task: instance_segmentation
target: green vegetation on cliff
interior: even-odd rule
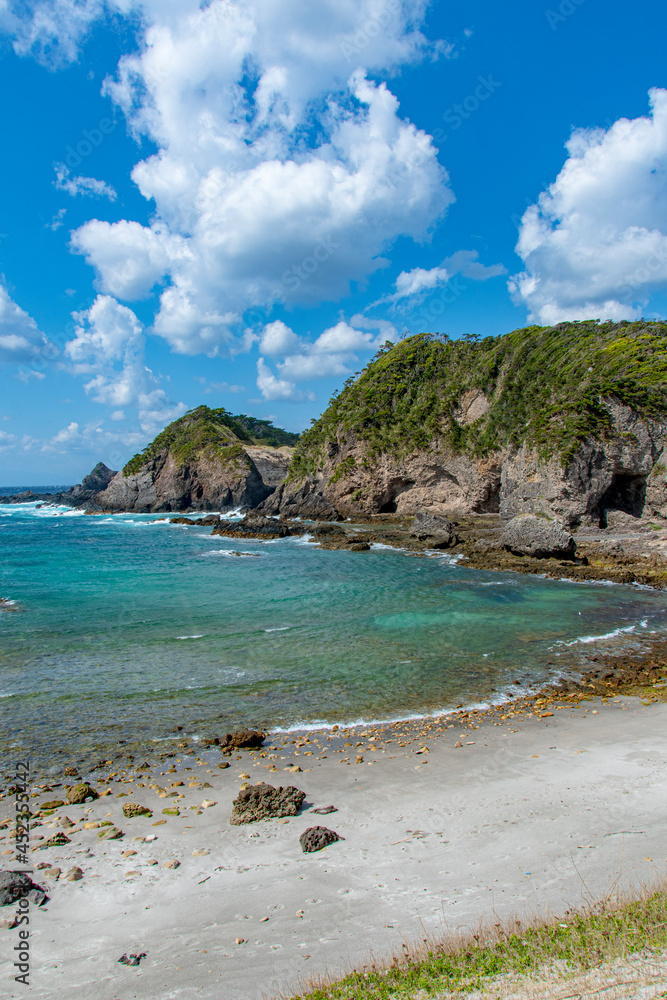
[[[126,476],[138,473],[143,467],[156,460],[164,459],[168,451],[180,465],[201,457],[216,459],[225,464],[247,464],[248,459],[242,445],[262,445],[276,447],[295,444],[299,436],[274,427],[271,422],[243,415],[234,416],[223,408],[213,409],[203,405],[187,412],[183,417],[170,424],[140,453],[133,456],[122,471]]]
[[[661,417],[667,414],[667,324],[658,322],[610,322],[584,321],[549,327],[532,326],[498,337],[468,337],[454,341],[443,335],[422,333],[392,345],[387,343],[359,376],[348,380],[340,394],[335,395],[323,415],[301,437],[288,474],[293,482],[320,470],[329,451],[351,434],[365,445],[368,461],[385,452],[402,457],[417,449],[430,449],[437,440],[440,446],[482,457],[504,446],[526,443],[537,448],[542,456],[558,455],[566,465],[582,441],[589,437],[605,438],[612,428],[604,400],[617,399],[645,417]],[[458,423],[456,411],[464,394],[472,389],[484,393],[490,406],[487,413],[470,424]]]

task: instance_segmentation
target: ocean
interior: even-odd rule
[[[162,515],[89,515],[63,508],[24,504],[0,507],[0,717],[0,750],[48,764],[82,751],[104,753],[124,741],[138,745],[173,739],[178,726],[190,737],[219,736],[242,725],[284,730],[405,718],[497,702],[572,670],[595,648],[629,648],[667,629],[667,605],[664,594],[635,586],[571,583],[518,574],[475,571],[443,552],[422,557],[375,545],[370,552],[322,551],[302,537],[262,542],[212,537],[210,528],[171,525]]]

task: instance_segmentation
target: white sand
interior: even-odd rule
[[[85,870],[83,881],[50,883],[52,900],[43,911],[32,907],[32,987],[13,985],[11,964],[0,963],[0,993],[14,997],[34,996],[50,1000],[163,1000],[179,998],[254,1000],[296,990],[305,977],[347,969],[448,928],[471,928],[481,919],[568,909],[604,895],[620,877],[622,885],[648,883],[667,872],[667,704],[644,705],[623,697],[608,705],[592,702],[555,712],[552,718],[485,724],[462,738],[475,744],[454,750],[459,735],[427,741],[431,753],[420,755],[394,747],[383,753],[364,750],[365,763],[346,766],[330,751],[325,760],[298,757],[304,773],[284,773],[290,751],[279,751],[280,774],[261,769],[248,753],[226,770],[206,775],[206,766],[158,778],[161,783],[194,776],[211,782],[213,789],[187,789],[186,805],[210,798],[219,804],[201,813],[151,826],[172,802],[145,788],[133,789],[130,798],[155,809],[154,818],[122,819],[123,798],[106,797],[89,806],[58,810],[76,820],[88,808],[88,819],[112,818],[125,832],[123,840],[101,844],[94,829],[74,835],[71,846],[33,852],[33,859]],[[329,816],[313,816],[308,807],[296,818],[232,828],[228,818],[244,767],[254,781],[297,785],[307,793],[307,805],[339,807]],[[297,837],[310,825],[334,828],[345,840],[311,856],[302,854]],[[117,959],[127,951],[148,953],[138,968],[119,966]],[[15,942],[16,930],[0,930],[3,960]],[[158,834],[153,843],[132,842],[133,836]],[[172,857],[182,862],[175,872],[161,868]],[[124,861],[120,854],[130,848],[138,854]],[[208,849],[211,854],[194,858],[194,849]]]

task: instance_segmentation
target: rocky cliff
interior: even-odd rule
[[[238,506],[256,506],[268,497],[285,477],[297,435],[274,428],[269,422],[243,416],[235,417],[223,410],[199,406],[171,424],[141,453],[135,456],[93,499],[99,509],[115,511],[154,511],[217,510]]]
[[[524,513],[547,514],[572,527],[594,523],[604,526],[614,515],[667,519],[667,462],[663,450],[667,436],[667,325],[653,322],[603,323],[593,321],[523,329],[498,338],[450,340],[445,336],[422,334],[383,348],[360,376],[349,380],[319,420],[299,440],[285,484],[262,507],[267,512],[296,513],[323,504],[350,518],[386,513],[411,514],[423,509],[438,514],[499,513],[507,518]]]

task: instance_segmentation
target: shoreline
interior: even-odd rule
[[[39,997],[102,1000],[134,990],[144,1000],[197,996],[210,1000],[248,1000],[296,990],[303,978],[347,971],[411,942],[453,926],[468,930],[493,912],[503,918],[547,905],[559,913],[581,901],[581,875],[590,893],[603,893],[617,877],[625,886],[663,875],[667,869],[663,835],[667,814],[667,706],[663,688],[654,688],[652,700],[622,693],[613,676],[602,697],[595,690],[566,692],[548,701],[518,699],[511,711],[461,712],[454,722],[339,731],[334,740],[321,734],[270,736],[262,750],[222,753],[216,748],[182,749],[178,757],[126,767],[116,761],[103,770],[41,785],[33,777],[35,825],[31,831],[32,862],[42,866],[33,877],[52,897],[44,910],[34,911],[33,981]],[[298,816],[237,827],[228,824],[232,799],[243,785],[260,781],[303,788],[308,798]],[[60,799],[66,783],[89,777],[101,796],[96,801],[37,812],[36,804]],[[311,856],[300,852],[297,835],[309,826],[324,824],[345,839]],[[151,807],[152,817],[124,818],[121,807],[127,800]],[[138,969],[124,969],[117,959],[128,951],[148,953]],[[71,843],[40,850],[40,841],[63,829]],[[100,841],[101,823],[111,823],[124,832],[121,840]],[[82,867],[82,877],[69,883],[64,873],[72,864]],[[312,809],[333,805],[336,812],[314,816]],[[0,817],[9,816],[11,801],[0,800]],[[12,848],[4,828],[0,854]],[[13,928],[0,929],[11,940]]]
[[[393,717],[332,722],[321,720],[274,727],[250,721],[250,728],[260,726],[275,740],[286,740],[303,735],[310,737],[318,736],[334,745],[345,735],[367,730],[377,734],[388,733],[396,727],[421,731],[426,727],[446,729],[464,724],[468,717],[492,719],[507,712],[526,713],[543,703],[562,698],[584,700],[593,692],[600,697],[610,697],[612,693],[667,701],[667,684],[654,688],[654,683],[667,678],[667,635],[633,634],[627,636],[633,648],[615,649],[598,643],[612,642],[617,636],[601,636],[580,652],[576,663],[573,654],[560,667],[553,679],[532,684],[518,663],[516,673],[522,680],[516,679],[490,698],[447,706],[436,705],[431,709],[403,715],[399,710]],[[128,738],[115,741],[115,753],[104,743],[84,755],[79,751],[41,765],[40,777],[48,783],[57,771],[68,764],[92,773],[108,759],[128,760],[127,771],[132,770],[132,761],[139,759],[158,763],[185,754],[195,755],[215,750],[223,735],[222,730],[215,736],[198,733],[194,723],[182,718],[173,733],[160,737]],[[26,754],[26,748],[16,744],[6,746],[3,751],[6,756]],[[4,788],[0,783],[0,806]],[[238,727],[246,724],[247,720],[239,720]],[[565,649],[553,656],[566,655]]]

